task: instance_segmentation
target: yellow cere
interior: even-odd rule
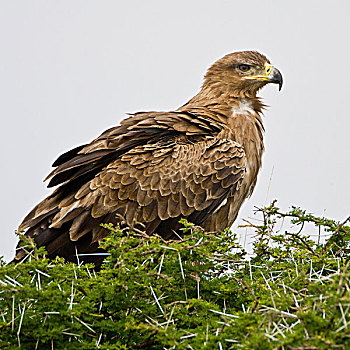
[[[272,65],[270,65],[270,64],[266,62],[265,65],[265,77],[266,77],[270,74],[272,69]]]

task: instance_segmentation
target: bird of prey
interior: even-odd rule
[[[264,148],[262,113],[264,106],[256,92],[269,83],[275,83],[282,87],[282,75],[265,56],[255,51],[242,51],[228,54],[214,63],[208,70],[199,93],[178,109],[167,112],[138,112],[125,119],[118,126],[108,129],[90,143],[77,147],[61,155],[53,164],[54,170],[46,177],[50,180],[48,187],[58,186],[55,191],[35,207],[25,218],[19,227],[19,231],[26,230],[25,235],[32,238],[38,246],[45,246],[49,257],[61,256],[70,261],[76,261],[76,253],[90,255],[85,261],[97,261],[93,253],[99,251],[99,242],[110,233],[100,223],[111,223],[133,228],[139,225],[148,234],[156,233],[167,239],[174,238],[180,227],[179,220],[185,218],[208,231],[220,231],[232,225],[244,200],[250,196],[255,186]],[[16,259],[22,259],[25,253],[20,244],[17,250]]]

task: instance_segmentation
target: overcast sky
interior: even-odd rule
[[[252,215],[254,206],[261,206],[276,198],[284,211],[292,205],[300,206],[316,214],[342,220],[350,214],[350,193],[349,182],[350,160],[350,43],[350,1],[267,1],[203,0],[105,1],[101,0],[37,1],[1,0],[0,5],[0,45],[1,186],[1,238],[0,253],[8,260],[13,257],[16,240],[14,230],[31,208],[50,193],[42,181],[50,171],[52,162],[63,152],[93,139],[107,128],[118,124],[127,112],[155,110],[171,110],[177,108],[198,92],[206,69],[217,59],[230,52],[251,49],[263,52],[284,75],[284,87],[280,93],[275,85],[266,87],[261,93],[269,107],[265,114],[265,152],[262,169],[254,195],[244,204],[236,224]]]

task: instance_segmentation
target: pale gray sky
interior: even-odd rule
[[[8,260],[13,257],[16,240],[14,230],[32,207],[50,193],[42,182],[56,157],[65,151],[91,140],[107,128],[118,124],[127,112],[154,110],[171,110],[183,104],[199,90],[203,75],[211,63],[227,53],[240,50],[253,49],[264,53],[283,74],[286,83],[280,93],[275,86],[268,86],[261,93],[270,108],[265,112],[266,148],[262,169],[254,195],[242,208],[237,224],[242,223],[242,218],[251,216],[254,206],[261,206],[277,197],[283,210],[294,204],[317,214],[343,220],[350,212],[349,172],[350,168],[350,93],[349,89],[350,73],[350,4],[349,0],[321,1],[267,1],[261,0],[239,1],[232,0],[122,1],[85,0],[35,1],[1,0],[0,5],[0,56],[1,174],[2,194],[1,203],[1,238],[0,253]]]

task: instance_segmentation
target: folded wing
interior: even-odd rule
[[[107,235],[108,231],[100,226],[101,223],[111,223],[132,227],[140,225],[150,234],[156,232],[166,238],[170,238],[179,227],[179,218],[185,218],[199,225],[219,208],[220,204],[237,191],[245,175],[246,159],[243,148],[236,142],[220,138],[219,134],[212,136],[217,126],[210,120],[186,114],[174,113],[140,113],[128,119],[119,127],[108,130],[90,144],[74,149],[61,156],[54,164],[57,168],[50,174],[50,186],[61,184],[53,193],[30,212],[21,225],[19,229],[28,229],[27,235],[33,237],[39,246],[45,245],[49,255],[67,255],[76,247],[80,253],[96,251],[99,240]],[[19,249],[18,258],[22,255]]]

